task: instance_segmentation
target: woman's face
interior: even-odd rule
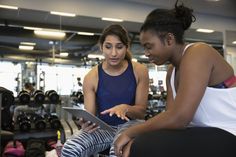
[[[114,66],[121,64],[125,57],[127,51],[127,47],[120,41],[119,37],[118,37],[114,35],[108,35],[105,39],[105,40],[102,46],[102,50],[106,61],[109,65]]]
[[[143,32],[143,30],[140,34],[140,41],[143,46],[145,50],[145,57],[146,55],[149,59],[149,62],[153,63],[157,65],[161,65],[167,62],[169,58],[167,50],[167,47],[165,45],[156,34],[155,32],[151,31],[147,31]]]

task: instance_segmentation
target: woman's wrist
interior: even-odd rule
[[[126,116],[129,111],[129,107],[128,105],[124,111],[124,116],[125,114]]]

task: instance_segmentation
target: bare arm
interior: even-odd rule
[[[97,73],[96,69],[98,68],[96,67],[92,69],[85,77],[83,83],[84,102],[85,108],[87,111],[95,115],[96,113],[96,93],[95,95],[96,89],[96,83],[98,82],[98,78],[96,74]]]
[[[136,74],[137,82],[136,94],[135,101],[135,105],[133,106],[128,106],[128,109],[127,116],[133,119],[144,119],[144,118],[146,111],[147,106],[148,96],[149,80],[148,71],[147,67],[141,64],[134,63],[134,70]]]

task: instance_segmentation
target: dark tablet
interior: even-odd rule
[[[82,118],[86,121],[91,121],[93,123],[97,124],[102,129],[110,131],[114,131],[114,129],[109,125],[104,122],[97,117],[83,109],[76,108],[70,107],[62,107],[62,108],[70,113],[74,116],[78,118]]]

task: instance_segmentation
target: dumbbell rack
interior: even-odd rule
[[[29,121],[31,122],[31,127],[29,130],[21,131],[19,127],[19,123],[17,122],[15,122],[14,129],[14,139],[19,140],[23,142],[26,141],[31,138],[42,139],[46,139],[44,140],[51,139],[56,140],[57,138],[57,131],[59,130],[61,133],[61,139],[63,143],[65,140],[65,135],[64,128],[61,122],[61,125],[59,129],[51,128],[49,121],[48,121],[45,119],[44,118],[46,125],[45,129],[40,130],[36,129],[35,124],[33,121]],[[39,105],[34,106],[35,105],[31,105],[35,102],[33,101],[35,100],[31,99],[28,105],[23,105],[26,106],[30,106],[28,107],[32,108],[36,107],[37,109],[40,105],[38,106]],[[44,104],[48,104],[49,106],[50,102],[46,99],[45,98]],[[59,104],[50,104],[52,105],[61,106],[59,101]],[[14,101],[17,103],[19,103],[17,99]],[[52,113],[56,115],[58,113]],[[59,117],[58,115],[58,120],[60,120]],[[58,107],[57,107],[55,108],[60,108]],[[31,112],[29,111],[28,111],[29,113]],[[35,107],[31,107],[33,106]],[[27,114],[27,111],[26,112]]]

